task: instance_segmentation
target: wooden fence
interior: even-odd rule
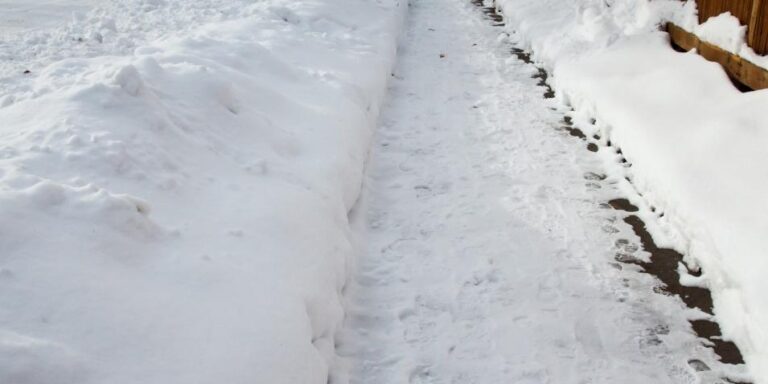
[[[711,17],[716,16],[725,12],[729,12],[739,19],[742,24],[748,26],[748,44],[754,49],[756,53],[763,55],[768,54],[768,0],[696,0],[699,12],[699,22],[702,23]]]

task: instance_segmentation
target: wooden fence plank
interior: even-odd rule
[[[768,2],[761,0],[753,0],[753,6],[749,24],[748,41],[749,46],[753,48],[757,54],[765,55],[768,51]]]
[[[768,0],[697,0],[699,23],[703,23],[712,17],[728,12],[737,17],[742,24],[748,26],[748,45],[754,49],[756,53],[763,55],[768,54]]]
[[[752,16],[753,4],[753,0],[697,0],[699,15],[699,23],[704,23],[710,18],[726,12],[729,12],[740,20],[743,25],[748,25]]]

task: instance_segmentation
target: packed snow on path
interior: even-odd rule
[[[343,318],[341,294],[352,252],[347,215],[358,197],[369,140],[394,60],[404,3],[396,1],[337,0],[309,1],[129,0],[102,4],[59,28],[9,36],[0,43],[0,322],[0,384],[25,384],[326,383],[335,363],[334,338]]]
[[[723,383],[722,376],[741,377],[737,367],[723,366],[692,332],[686,318],[697,315],[676,298],[652,293],[658,282],[631,266],[614,263],[616,252],[628,252],[639,258],[648,257],[638,250],[638,239],[616,213],[600,204],[623,194],[624,178],[602,177],[610,170],[578,140],[561,131],[563,115],[556,103],[543,98],[544,89],[531,77],[537,69],[511,56],[509,42],[469,2],[461,0],[413,0],[407,30],[372,151],[364,195],[355,215],[361,252],[356,276],[348,289],[348,320],[339,341],[339,354],[345,357],[351,384],[425,383]]]

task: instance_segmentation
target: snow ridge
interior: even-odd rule
[[[347,214],[357,199],[369,140],[390,73],[405,3],[397,0],[241,1],[132,0],[108,4],[74,20],[66,29],[36,32],[25,38],[3,40],[0,71],[4,90],[0,111],[0,213],[0,329],[0,382],[17,384],[112,383],[326,383],[335,360],[334,338],[343,318],[341,296],[352,251]],[[39,49],[24,56],[30,45]]]

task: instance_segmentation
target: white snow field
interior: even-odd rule
[[[554,73],[554,83],[562,102],[575,108],[580,126],[587,135],[599,134],[603,143],[610,141],[621,149],[633,167],[624,171],[644,197],[634,199],[649,223],[659,222],[662,226],[652,226],[656,241],[676,248],[688,256],[692,265],[700,265],[705,274],[701,277],[684,276],[684,283],[712,289],[716,313],[726,338],[737,342],[757,382],[768,383],[768,317],[766,238],[768,231],[768,165],[765,158],[768,145],[768,120],[765,116],[768,90],[742,94],[732,85],[719,65],[706,61],[694,53],[678,53],[670,49],[667,34],[658,31],[658,25],[668,20],[698,31],[710,40],[735,50],[741,43],[727,31],[739,28],[728,21],[731,16],[710,19],[706,26],[694,26],[693,2],[617,0],[609,3],[596,0],[498,0],[515,40],[535,53],[535,58]],[[612,151],[602,151],[608,162],[616,161]]]
[[[27,33],[37,30],[42,30],[59,26],[64,24],[72,18],[74,14],[87,12],[94,6],[99,4],[100,0],[0,0],[0,34],[5,33],[16,33],[23,32]]]
[[[2,91],[0,114],[0,300],[0,384],[326,383],[334,362],[334,336],[343,319],[341,293],[352,251],[347,214],[357,199],[369,140],[393,62],[405,3],[393,0],[249,1],[132,0],[106,4],[58,28],[10,36],[2,42]]]

